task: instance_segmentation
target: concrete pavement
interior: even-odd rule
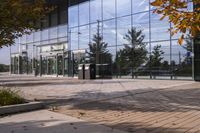
[[[165,132],[172,133],[199,133],[200,131],[199,124],[200,126],[200,84],[194,81],[168,80],[162,80],[120,79],[104,80],[84,81],[80,81],[76,79],[62,78],[41,78],[17,76],[12,77],[6,76],[8,77],[0,77],[0,84],[19,90],[25,98],[32,100],[35,99],[54,103],[53,106],[59,106],[54,111],[86,121],[77,123],[85,126],[86,125],[100,125],[102,124],[112,128],[133,133],[161,133]],[[23,125],[26,131],[26,125],[32,125],[29,127],[33,127],[35,132],[39,130],[44,132],[54,128],[58,130],[63,128],[62,125],[57,128],[54,124],[45,128],[38,128],[33,122],[39,123],[37,115],[42,114],[48,114],[50,113],[35,112],[35,115],[31,113],[27,116],[24,114],[18,116],[26,118],[23,122],[18,122]],[[12,123],[12,119],[20,118],[16,115],[11,118],[10,121],[5,121],[6,119],[3,118],[2,124],[12,125],[16,123]],[[41,118],[45,121],[51,120],[51,114],[50,117]],[[37,116],[32,119],[27,118],[33,115]],[[65,123],[70,123],[66,119]],[[70,131],[68,132],[74,131],[69,127]],[[59,115],[59,121],[62,120]],[[45,124],[49,126],[49,123]],[[19,131],[22,131],[21,127]]]
[[[102,125],[100,125],[93,123],[88,122],[75,118],[61,114],[56,113],[45,110],[40,110],[42,111],[36,111],[28,113],[24,113],[6,117],[2,118],[0,118],[0,133],[126,133],[126,132],[118,130],[113,129]]]

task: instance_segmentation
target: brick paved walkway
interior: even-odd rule
[[[159,80],[133,80],[125,79],[85,81],[81,81],[64,78],[45,78],[23,77],[16,77],[12,78],[8,77],[0,77],[0,84],[11,87],[15,87],[22,92],[23,95],[28,99],[38,99],[46,101],[54,101],[54,107],[56,102],[59,107],[57,112],[76,117],[94,123],[101,124],[133,133],[200,133],[200,83],[196,83],[192,81],[181,81]]]
[[[109,100],[96,101],[83,104],[74,104],[59,108],[58,112],[62,113],[82,119],[100,124],[127,131],[133,133],[200,133],[200,83],[196,83],[191,85],[187,85],[161,90],[157,90],[150,92],[146,92],[139,94],[133,94],[130,92],[129,96],[124,96],[117,98],[112,98]]]

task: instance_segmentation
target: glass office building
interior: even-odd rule
[[[150,4],[153,0],[71,0],[63,2],[66,4],[61,4],[57,10],[49,15],[47,21],[41,24],[41,30],[34,32],[30,35],[26,35],[17,40],[16,39],[17,48],[13,48],[11,61],[12,63],[12,74],[32,74],[35,72],[41,76],[50,75],[76,77],[78,73],[78,65],[91,63],[96,65],[96,73],[99,78],[111,77],[116,78],[129,78],[184,79],[192,79],[194,74],[193,63],[193,42],[189,36],[181,47],[177,42],[180,35],[171,36],[169,30],[173,25],[166,20],[160,21],[160,16],[153,13],[154,9]],[[188,1],[188,10],[193,10],[193,4]]]

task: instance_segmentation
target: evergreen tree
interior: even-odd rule
[[[9,70],[9,65],[1,64],[0,65],[0,72],[8,72]]]
[[[158,70],[159,67],[161,67],[162,63],[161,61],[163,60],[162,54],[163,56],[164,52],[165,51],[161,50],[161,45],[157,45],[155,46],[154,47],[152,53],[151,57],[150,55],[151,61],[151,67],[154,71],[154,69],[157,70]]]
[[[187,35],[187,38],[185,40],[186,43],[184,45],[180,45],[189,52],[193,52],[192,47],[193,43],[192,39],[193,40],[191,36],[189,35]]]
[[[187,42],[182,46],[187,52],[185,56],[186,56],[184,60],[184,63],[187,64],[191,65],[192,63],[192,52],[193,54],[192,43],[193,43],[192,40],[193,40],[191,36],[189,34],[185,40]]]
[[[97,31],[97,32],[93,37],[92,43],[91,41],[89,44],[89,52],[87,52],[88,55],[90,59],[90,62],[96,64],[110,64],[112,61],[112,56],[107,49],[108,44],[103,41],[103,37],[100,35],[99,30],[99,25]]]
[[[162,64],[162,69],[167,70],[169,70],[169,62],[168,61],[164,61]]]
[[[146,61],[147,57],[146,43],[143,42],[145,36],[142,34],[142,30],[137,30],[137,29],[133,27],[129,30],[128,30],[127,34],[125,34],[124,38],[128,43],[123,45],[126,47],[124,48],[125,52],[126,64],[127,67],[131,68],[132,77],[133,79],[135,74],[134,70],[135,70],[141,66]]]
[[[124,70],[126,69],[124,69],[127,63],[125,54],[125,50],[124,49],[120,49],[122,50],[117,51],[116,56],[115,63],[117,66],[118,75],[120,76],[124,73],[126,72]]]

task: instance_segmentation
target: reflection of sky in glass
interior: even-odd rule
[[[117,0],[117,16],[122,16],[127,15],[131,13],[131,0]]]
[[[87,48],[87,44],[92,40],[93,36],[97,31],[97,20],[100,20],[102,23],[100,27],[100,33],[102,34],[105,42],[108,43],[108,46],[113,46],[120,45],[127,44],[127,42],[124,38],[125,35],[131,27],[135,27],[137,30],[141,30],[145,36],[144,41],[145,42],[153,41],[151,48],[155,45],[162,45],[162,50],[165,52],[164,57],[165,61],[170,59],[170,40],[170,35],[168,30],[170,26],[167,19],[160,21],[160,16],[151,12],[149,15],[149,6],[151,10],[153,7],[149,5],[149,2],[148,0],[131,0],[116,0],[103,0],[101,4],[101,0],[90,0],[90,9],[88,6],[89,2],[81,3],[79,6],[79,13],[79,25],[82,27],[79,27],[79,32],[81,33],[79,36],[79,44],[80,48]],[[77,22],[73,23],[70,23],[76,20],[72,14],[72,18],[73,19],[69,18],[70,26],[75,26]],[[69,13],[73,13],[76,17],[77,12],[75,11],[75,7],[72,7],[73,12],[69,8]],[[174,51],[183,51],[181,47],[176,47]],[[88,23],[88,10],[90,10],[90,18]],[[81,26],[81,25],[89,23],[87,26]],[[149,45],[146,46],[149,52]],[[76,38],[71,38],[77,42]],[[104,21],[101,21],[102,17]],[[131,2],[132,4],[132,10],[131,7]],[[80,10],[80,8],[83,9],[84,10]],[[151,22],[149,19],[150,16]],[[150,21],[151,23],[151,28],[150,25]],[[148,32],[151,30],[151,33]],[[115,5],[115,1],[117,2]],[[103,30],[103,34],[101,32]]]
[[[116,29],[115,20],[108,20],[110,21],[105,21],[103,24],[103,38],[106,43],[108,43],[108,46],[115,46],[116,44]]]
[[[88,2],[84,2],[84,3],[79,4],[79,25],[82,25],[90,23],[89,22],[89,3]]]
[[[103,0],[103,18],[104,20],[112,18],[116,17],[115,16],[115,3],[114,5],[115,1],[116,0]]]
[[[126,43],[128,43],[124,38],[125,35],[131,27],[131,17],[130,16],[123,18],[119,18],[117,22],[118,26],[117,24],[117,32],[118,34],[117,33],[118,45],[128,44]]]
[[[79,47],[80,49],[87,48],[89,43],[89,25],[85,26],[83,26],[79,28],[80,35],[79,36]]]
[[[90,0],[90,5],[89,2],[84,2],[79,5],[72,6],[68,8],[68,14],[69,18],[68,23],[70,27],[77,27],[79,23],[80,27],[71,29],[71,41],[72,49],[78,49],[78,43],[80,48],[86,48],[90,40],[97,31],[97,25],[96,20],[105,20],[101,25],[100,31],[103,31],[103,37],[105,42],[107,42],[110,46],[121,45],[127,42],[123,38],[124,36],[130,28],[132,21],[132,26],[138,29],[142,30],[145,37],[144,41],[147,42],[151,39],[152,43],[152,49],[154,44],[161,44],[162,48],[165,52],[166,59],[168,60],[169,50],[170,42],[169,44],[170,36],[168,31],[169,27],[167,20],[161,21],[159,20],[160,16],[155,14],[151,13],[151,37],[150,39],[149,32],[149,14],[148,10],[154,8],[148,4],[148,0],[132,0]],[[65,25],[62,27],[56,27],[49,30],[45,30],[41,32],[37,32],[32,35],[28,36],[24,36],[20,39],[21,43],[25,43],[35,41],[41,41],[41,36],[43,40],[51,38],[62,37],[66,37],[67,34],[67,26]],[[181,54],[185,55],[186,51],[181,47],[177,43],[177,41],[173,41],[173,46],[172,54],[176,55],[180,52]],[[18,50],[18,46],[12,46],[12,51],[14,52]],[[188,9],[191,10],[193,9],[192,3],[190,3]],[[172,39],[176,39],[181,35],[179,34],[175,36]],[[2,51],[6,51],[9,49],[4,47]],[[4,57],[3,56],[0,56],[0,61],[5,60],[1,58]],[[172,57],[177,60],[177,56]],[[1,54],[6,53],[7,52],[1,52]],[[78,33],[79,32],[82,34],[78,35]],[[154,0],[150,0],[151,3]],[[131,2],[132,4],[132,10],[131,7]],[[117,16],[119,18],[114,18]],[[62,41],[66,40],[66,38]],[[156,42],[161,41],[163,42]],[[114,2],[117,1],[117,3]],[[117,11],[114,10],[117,9]]]
[[[91,0],[90,5],[90,22],[92,23],[93,22],[97,22],[97,20],[101,20],[102,16],[102,8],[101,3],[102,5],[101,0]]]
[[[149,10],[149,0],[133,0],[132,5],[132,9],[134,14],[135,13],[147,11]]]
[[[167,19],[165,19],[162,21],[160,21],[160,16],[156,14],[152,13],[151,14],[151,41],[167,40],[171,39],[170,38],[170,32],[168,31],[170,27],[170,25]]]

